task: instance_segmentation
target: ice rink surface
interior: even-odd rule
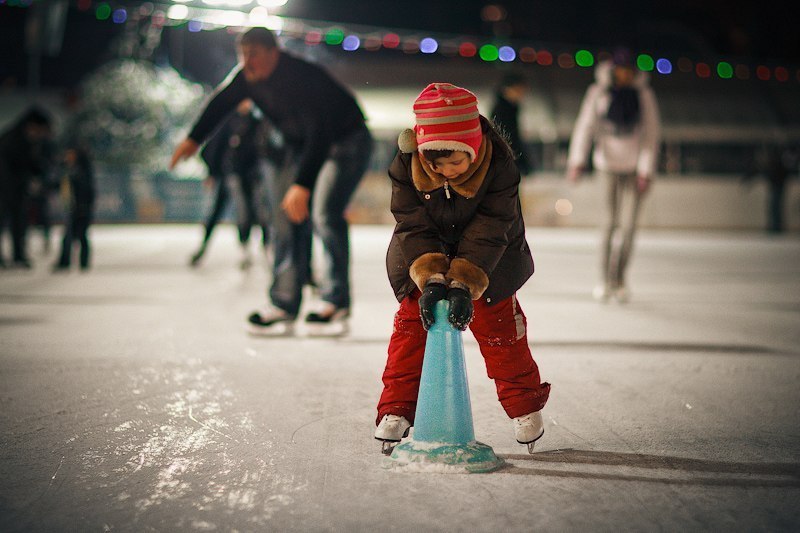
[[[598,231],[574,229],[528,229],[538,271],[518,295],[528,319],[530,344],[543,376],[554,388],[544,412],[546,431],[533,456],[514,441],[512,427],[498,403],[474,339],[464,334],[476,439],[493,447],[508,465],[491,474],[456,475],[398,473],[384,469],[379,444],[371,437],[395,303],[382,265],[391,227],[359,226],[352,229],[354,302],[351,335],[335,340],[307,338],[301,326],[293,339],[251,338],[244,332],[245,316],[264,302],[267,279],[262,256],[249,271],[241,271],[233,227],[219,227],[203,265],[193,270],[186,265],[201,236],[199,226],[100,226],[93,228],[94,264],[89,273],[52,274],[36,234],[30,238],[35,269],[0,272],[0,531],[744,531],[798,531],[800,522],[800,240],[797,236],[773,238],[757,234],[641,231],[630,274],[631,303],[602,305],[590,298],[597,275]]]

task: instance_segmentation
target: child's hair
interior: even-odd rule
[[[454,150],[423,150],[422,153],[423,157],[430,163],[434,163],[436,159],[450,157],[454,152]]]
[[[483,132],[487,134],[489,138],[494,144],[496,148],[499,147],[506,156],[514,158],[514,154],[506,135],[491,121],[487,120],[482,116],[480,118]],[[455,150],[423,150],[422,155],[428,162],[433,163],[439,158],[451,156]]]

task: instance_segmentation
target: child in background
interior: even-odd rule
[[[400,134],[399,151],[389,169],[392,186],[391,208],[397,223],[387,252],[387,269],[391,285],[400,304],[388,350],[388,358],[383,377],[384,389],[379,402],[375,438],[387,442],[399,442],[413,424],[428,330],[434,321],[434,307],[439,300],[449,300],[449,321],[460,330],[471,328],[485,360],[489,377],[495,380],[499,401],[514,424],[516,441],[532,445],[544,432],[541,410],[549,397],[550,385],[542,382],[528,345],[525,318],[515,293],[535,271],[519,202],[520,175],[508,143],[478,111],[476,96],[465,89],[446,83],[434,83],[424,89],[413,105],[417,126]]]
[[[60,186],[60,193],[67,215],[64,226],[64,234],[60,258],[54,269],[55,271],[66,270],[70,267],[73,243],[77,239],[80,244],[80,252],[79,261],[81,270],[85,271],[89,269],[90,245],[88,237],[88,229],[92,218],[95,195],[94,179],[88,155],[84,150],[77,148],[69,148],[64,152],[63,169]]]

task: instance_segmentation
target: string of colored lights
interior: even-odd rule
[[[183,3],[163,5],[146,2],[136,7],[131,7],[106,1],[74,0],[74,5],[81,11],[93,10],[97,20],[109,20],[116,24],[125,23],[130,16],[151,17],[151,23],[160,26],[185,26],[189,32],[251,26],[266,26],[284,35],[301,39],[309,46],[324,45],[341,47],[345,51],[358,51],[398,50],[408,54],[439,54],[452,57],[477,58],[486,62],[498,61],[507,63],[518,61],[522,63],[547,67],[555,64],[564,69],[593,67],[594,63],[612,58],[610,52],[601,50],[595,53],[586,49],[554,53],[546,48],[523,45],[516,48],[510,44],[480,43],[480,39],[451,36],[429,36],[420,38],[416,35],[401,36],[399,31],[384,28],[359,26],[351,31],[344,25],[316,24],[298,19],[270,15],[266,7],[260,5],[247,12],[236,9],[213,9],[190,6]],[[749,65],[741,62],[694,60],[682,56],[675,60],[647,53],[639,53],[636,57],[637,69],[662,75],[670,75],[676,71],[687,74],[693,73],[700,79],[714,78],[787,82],[792,78],[790,68],[784,65]],[[0,0],[0,4],[15,7],[29,7],[35,0]],[[793,67],[795,81],[800,82],[800,68]]]

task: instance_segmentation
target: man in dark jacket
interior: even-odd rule
[[[328,270],[318,280],[323,308],[306,316],[307,325],[320,326],[319,332],[326,333],[325,326],[336,322],[343,325],[350,308],[348,224],[344,217],[344,211],[367,166],[372,148],[372,138],[366,126],[363,114],[353,96],[323,69],[280,50],[273,33],[265,28],[251,28],[238,40],[241,63],[215,93],[187,138],[175,150],[170,166],[194,154],[223,118],[243,99],[250,98],[283,136],[287,151],[284,164],[268,185],[273,228],[275,258],[272,285],[269,292],[271,305],[249,316],[251,332],[259,334],[288,334],[300,309],[302,289],[307,282],[310,262],[312,228],[322,241],[325,263]],[[328,159],[333,162],[326,172],[320,172]]]
[[[10,227],[13,246],[13,266],[31,268],[25,246],[27,204],[29,183],[32,176],[44,173],[47,162],[45,156],[47,143],[51,135],[51,119],[46,113],[33,107],[25,113],[12,127],[0,136],[0,242],[6,225]],[[0,249],[0,266],[6,265]]]

